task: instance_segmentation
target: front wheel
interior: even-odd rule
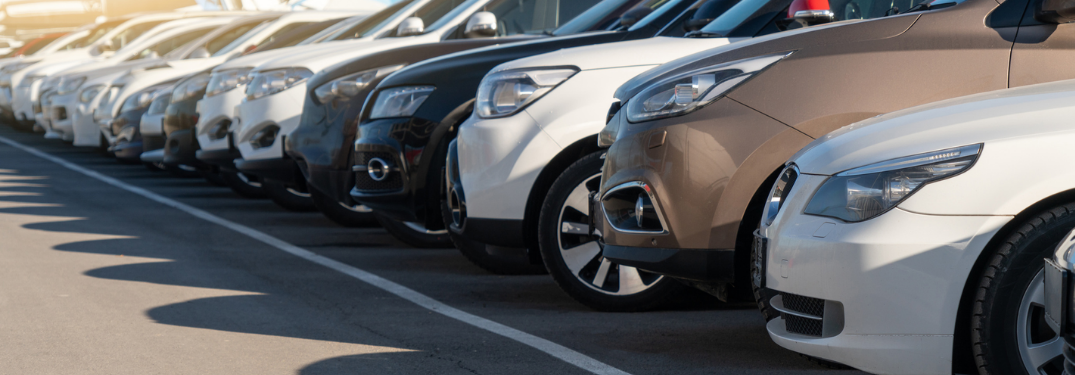
[[[533,264],[524,249],[499,249],[495,247],[469,238],[459,233],[449,230],[451,240],[455,247],[472,263],[485,270],[495,274],[506,275],[525,275],[542,274],[546,272],[544,264]],[[445,223],[453,223],[453,211],[446,200],[441,200],[442,217]]]
[[[397,239],[411,246],[421,248],[446,248],[451,246],[451,241],[446,230],[430,230],[426,229],[420,224],[416,223],[404,222],[389,218],[379,214],[375,214],[377,220],[386,231]]]
[[[538,228],[540,250],[547,269],[559,286],[576,300],[593,309],[603,311],[641,311],[656,308],[688,288],[684,285],[670,278],[631,267],[617,264],[602,256],[602,244],[589,232],[590,212],[589,195],[599,190],[603,151],[587,155],[567,168],[554,182],[546,197],[540,213]]]
[[[1051,256],[1056,247],[1075,226],[1075,203],[1051,209],[1027,221],[992,251],[977,286],[970,328],[974,355],[980,374],[1043,374],[1050,375],[1063,373],[1063,338],[1046,323],[1044,304],[1044,258]]]
[[[349,207],[327,195],[314,189],[308,189],[311,197],[314,204],[321,213],[334,222],[345,227],[359,227],[370,226],[377,222],[372,211],[362,206]]]
[[[290,187],[278,182],[263,180],[262,187],[265,192],[272,201],[278,205],[290,211],[299,212],[312,212],[317,210],[309,193],[306,191],[305,186],[295,187]]]

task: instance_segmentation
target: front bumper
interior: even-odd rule
[[[611,224],[606,215],[599,215],[603,237],[607,245],[604,255],[616,262],[675,277],[705,281],[740,280],[749,254],[748,238],[739,238],[744,228],[740,225],[751,203],[760,192],[768,193],[767,181],[794,153],[812,140],[800,132],[732,100],[722,99],[695,112],[682,116],[634,124],[626,121],[625,111],[620,111],[611,120],[620,124],[620,135],[608,152],[602,175],[601,198],[612,189],[631,184],[644,184],[661,220],[662,229],[644,232],[618,229]],[[716,264],[730,259],[734,261],[734,265]]]
[[[204,163],[214,166],[223,170],[232,171],[237,171],[235,164],[235,159],[241,159],[241,153],[233,147],[222,149],[215,149],[209,150],[199,149],[195,155],[198,160]],[[231,137],[230,133],[228,138]]]
[[[198,121],[195,126],[198,142],[201,150],[210,151],[228,150],[231,146],[227,137],[217,139],[210,136],[210,131],[219,125],[227,125],[230,133],[237,130],[238,125],[232,117],[235,112],[235,107],[242,103],[244,92],[242,88],[238,88],[210,97],[205,97],[197,103]]]
[[[827,177],[802,174],[795,182],[773,223],[759,228],[762,247],[765,286],[779,293],[770,302],[782,315],[766,326],[775,343],[791,350],[852,366],[868,372],[899,374],[950,374],[956,318],[965,283],[980,254],[1001,227],[1011,220],[1011,216],[945,216],[917,214],[897,208],[873,219],[858,223],[847,223],[831,218],[802,214],[809,199]]]
[[[165,142],[163,163],[170,166],[187,165],[195,165],[199,164],[196,154],[198,149],[198,145],[194,137],[194,129],[175,130],[167,135]]]
[[[302,104],[305,100],[306,88],[305,84],[300,84],[278,93],[250,101],[246,101],[236,107],[239,130],[234,131],[235,136],[235,144],[242,154],[244,160],[273,159],[283,158],[285,154],[283,148],[284,141],[282,138],[296,129],[300,125],[302,110]],[[275,140],[269,147],[254,148],[251,141],[256,134],[270,126],[278,126],[279,130]]]
[[[38,92],[38,87],[42,84],[39,82],[33,82],[30,87],[21,86],[14,89],[14,97],[12,101],[12,109],[17,120],[22,121],[34,121],[33,103],[39,101]]]
[[[389,118],[368,121],[360,125],[354,147],[353,188],[349,193],[354,200],[384,215],[407,222],[426,222],[426,218],[432,218],[434,205],[439,214],[440,201],[434,202],[427,199],[431,192],[426,189],[435,189],[438,194],[441,185],[438,171],[436,180],[429,181],[428,160],[434,158],[424,152],[429,148],[431,136],[438,123],[415,118]],[[389,170],[379,182],[368,173],[368,166],[376,160],[383,161]]]
[[[293,186],[300,185],[302,178],[294,161],[288,158],[280,158],[278,159],[259,159],[255,160],[235,159],[234,162],[237,170],[245,174],[255,175],[264,179],[271,180],[281,183],[287,186]]]
[[[48,111],[49,129],[55,132],[61,133],[64,139],[74,141],[74,135],[73,114],[77,108],[77,94],[71,93],[69,94],[52,96],[50,104],[47,108],[42,108],[43,111]]]

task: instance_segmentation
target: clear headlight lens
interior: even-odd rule
[[[343,100],[347,100],[357,95],[372,82],[391,73],[403,68],[407,65],[401,64],[372,69],[345,76],[321,85],[314,90],[315,96],[321,104],[327,103],[336,98]]]
[[[10,75],[10,74],[15,73],[31,66],[35,64],[35,62],[20,62],[18,63],[14,63],[6,65],[2,68],[0,68],[0,72]]]
[[[281,69],[265,71],[254,73],[246,89],[246,100],[253,100],[283,91],[304,82],[314,74],[307,69],[295,68],[287,68]]]
[[[685,73],[659,82],[647,88],[630,99],[627,104],[627,114],[629,122],[640,122],[687,114],[711,103],[766,68],[791,54],[790,52],[763,56],[725,63]]]
[[[172,95],[172,90],[164,90],[163,92],[159,91],[158,92],[150,105],[149,109],[146,111],[150,115],[157,115],[164,114],[168,105],[170,104]]]
[[[205,95],[206,90],[210,80],[210,75],[206,73],[201,73],[183,80],[176,84],[172,94],[172,102],[178,102],[194,98],[200,98]]]
[[[146,108],[151,104],[154,97],[154,92],[157,89],[147,89],[139,92],[127,98],[121,108],[120,113]]]
[[[509,70],[490,74],[483,78],[477,93],[476,114],[482,118],[496,118],[510,116],[516,113],[526,106],[535,101],[578,72],[577,68],[563,69],[548,69]]]
[[[399,117],[410,117],[418,110],[421,105],[436,88],[432,86],[407,86],[403,87],[397,87],[381,90],[377,95],[370,117],[372,119]]]
[[[42,79],[46,78],[46,76],[40,75],[28,75],[22,80],[18,86],[21,88],[28,88],[32,86],[34,82],[38,81]],[[10,85],[10,80],[7,84]]]
[[[85,83],[87,76],[79,76],[77,77],[65,77],[61,78],[58,88],[57,92],[59,95],[63,95],[74,92],[79,89],[83,83]]]
[[[80,92],[79,97],[79,102],[85,104],[89,103],[100,94],[101,91],[105,89],[106,85],[100,84],[102,85],[94,85],[84,89]]]
[[[210,97],[227,92],[249,83],[251,68],[242,68],[240,69],[232,69],[219,71],[211,74],[209,82],[207,87],[205,96]]]
[[[895,206],[926,184],[958,174],[970,168],[978,157],[982,148],[981,144],[966,146],[899,158],[841,172],[829,178],[815,193],[806,207],[805,213],[815,215],[832,217],[849,222],[858,222],[877,217]]]

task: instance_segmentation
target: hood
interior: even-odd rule
[[[880,39],[894,36],[905,31],[917,20],[918,14],[908,14],[868,20],[848,20],[776,33],[718,47],[683,57],[646,71],[628,81],[618,89],[615,95],[621,102],[625,102],[639,92],[656,82],[681,73],[727,62],[775,53],[804,49],[814,46]]]
[[[984,142],[983,153],[989,153],[990,143],[1017,138],[1075,132],[1069,121],[1075,116],[1075,79],[990,92],[946,100],[890,113],[846,126],[812,142],[791,159],[803,173],[825,175],[831,175],[846,170],[900,157]]]
[[[504,70],[531,67],[573,65],[582,70],[587,70],[646,65],[658,65],[678,57],[728,44],[731,40],[727,38],[692,38],[670,37],[655,37],[645,39],[616,42],[599,45],[567,48],[552,52],[508,62],[497,67],[490,73]]]
[[[256,70],[260,71],[293,67],[300,67],[309,69],[313,74],[333,65],[368,54],[418,43],[430,40],[427,38],[405,37],[401,38],[388,38],[364,42],[358,41],[354,42],[334,43],[334,45],[308,51],[304,50],[302,54],[289,54],[266,62],[258,66]]]
[[[228,61],[215,68],[216,71],[239,68],[253,68],[276,59],[291,56],[301,55],[306,56],[319,54],[326,50],[334,50],[344,45],[353,46],[355,42],[367,42],[359,40],[350,40],[346,41],[336,41],[304,45],[285,47],[238,57]]]
[[[162,59],[143,59],[145,60],[126,61],[118,63],[114,61],[100,61],[88,63],[83,63],[74,65],[62,71],[55,73],[59,74],[72,76],[77,75],[84,75],[92,78],[102,74],[108,74],[114,72],[162,64],[166,61]]]

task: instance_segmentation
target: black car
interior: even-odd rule
[[[503,38],[462,39],[400,48],[364,56],[325,70],[311,78],[300,126],[286,138],[285,149],[289,157],[295,160],[301,173],[296,179],[304,179],[310,193],[319,209],[328,217],[345,226],[362,225],[370,220],[369,210],[356,203],[350,196],[350,190],[355,184],[353,149],[357,128],[357,122],[364,100],[378,83],[389,74],[410,64],[451,53],[504,43],[530,41],[543,36],[559,36],[612,29],[622,26],[620,16],[643,1],[603,0],[562,26],[549,31],[541,30],[543,25],[531,24],[532,18],[515,20],[530,0],[522,3],[501,1],[492,4],[485,9],[502,22],[510,22],[522,33]],[[423,247],[450,245],[450,241],[443,228],[430,230],[424,225],[377,216],[383,226],[411,245]],[[525,31],[535,29],[543,32],[539,33]],[[511,32],[502,30],[497,35]]]
[[[442,213],[442,172],[450,142],[455,136],[457,127],[470,116],[478,87],[485,74],[497,65],[513,60],[566,48],[662,36],[682,36],[689,31],[693,32],[738,2],[733,0],[714,7],[701,7],[702,1],[645,1],[637,6],[642,9],[656,9],[636,23],[623,25],[610,32],[594,33],[469,52],[420,64],[397,72],[380,83],[365,105],[355,144],[354,188],[350,193],[354,200],[379,213],[400,221],[421,223],[430,230],[446,228]],[[455,244],[470,259],[487,270],[498,273],[531,273],[544,271],[536,239],[521,233],[494,230],[503,243],[486,243],[467,240],[458,233],[452,233]],[[409,113],[371,117],[378,97],[389,91],[404,88],[433,88],[416,109]],[[786,12],[791,0],[777,0],[778,4],[766,8],[768,13],[747,17],[742,34],[746,36],[776,32],[787,28]],[[382,170],[384,175],[370,176],[368,170]]]

